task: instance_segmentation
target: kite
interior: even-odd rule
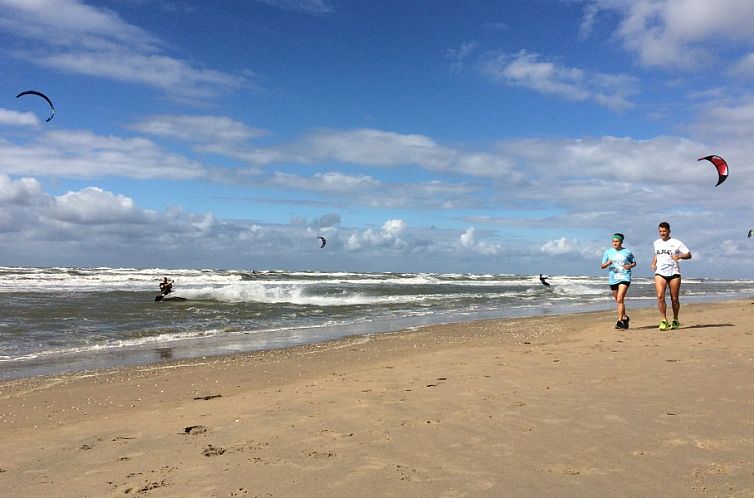
[[[317,237],[317,238],[321,240],[322,243],[321,244],[320,248],[324,248],[326,244],[327,243],[325,238],[321,236]]]
[[[715,167],[717,171],[719,176],[718,181],[715,187],[719,185],[724,182],[727,178],[728,174],[728,165],[726,161],[721,157],[716,155],[710,155],[698,159],[698,161],[705,160],[705,159],[711,162]]]
[[[55,112],[55,108],[51,100],[47,96],[40,92],[33,90],[30,90],[19,93],[15,98],[20,98],[21,96],[30,95],[35,95],[40,97],[47,101],[51,109],[51,114],[46,120],[48,123],[54,116]]]
[[[750,230],[749,230],[748,234],[748,238],[751,238],[754,233],[754,229]]]

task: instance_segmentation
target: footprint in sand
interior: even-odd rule
[[[189,435],[193,435],[202,434],[207,432],[207,428],[204,426],[200,425],[197,425],[193,426],[189,426],[185,428],[184,429],[184,433]]]
[[[222,395],[221,394],[217,394],[215,395],[211,395],[194,397],[193,399],[196,400],[209,400],[222,397]]]
[[[218,456],[223,454],[227,451],[223,448],[217,447],[210,445],[208,447],[203,450],[202,454],[205,456],[209,457],[214,456]]]

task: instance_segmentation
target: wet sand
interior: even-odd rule
[[[658,332],[655,308],[631,311],[631,330],[614,330],[614,312],[484,321],[357,338],[285,350],[14,381],[0,384],[0,494],[4,496],[429,496],[556,496],[560,497],[645,496],[754,496],[754,305],[751,300],[683,306],[679,331]]]

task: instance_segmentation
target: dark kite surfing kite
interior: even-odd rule
[[[55,109],[54,105],[50,99],[44,94],[38,91],[33,90],[30,90],[19,93],[15,98],[20,98],[21,96],[30,95],[35,95],[40,97],[44,99],[49,105],[51,109],[51,114],[46,120],[47,123],[53,118],[55,113]]]

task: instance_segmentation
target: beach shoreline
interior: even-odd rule
[[[489,274],[285,271],[265,272],[251,277],[242,270],[174,270],[170,275],[181,285],[173,290],[187,301],[163,303],[154,301],[155,269],[101,268],[6,268],[0,268],[0,307],[4,312],[0,325],[0,381],[36,376],[160,362],[290,347],[310,343],[320,343],[352,335],[378,334],[437,324],[611,310],[615,308],[603,276],[567,275],[551,277],[551,287],[544,287],[535,276],[504,274]],[[683,303],[727,301],[754,294],[754,280],[695,279],[684,278]],[[632,283],[628,304],[630,309],[653,306],[657,299],[653,279],[636,277]]]
[[[154,496],[665,496],[754,496],[754,392],[750,380],[754,359],[752,299],[683,305],[679,331],[658,332],[656,308],[631,309],[631,330],[614,331],[614,313],[605,311],[436,325],[400,332],[348,337],[334,341],[281,349],[0,382],[0,486],[13,496],[119,496],[135,494]]]
[[[605,296],[605,302],[574,306],[562,305],[540,309],[520,308],[447,314],[416,316],[334,325],[288,329],[284,328],[265,333],[266,339],[260,342],[253,333],[222,333],[217,335],[127,346],[119,345],[79,352],[66,352],[49,355],[45,354],[28,359],[6,360],[0,363],[0,383],[32,377],[94,372],[123,367],[152,366],[190,360],[293,348],[313,344],[325,344],[343,339],[366,337],[382,334],[390,334],[427,327],[452,326],[485,321],[544,317],[601,312],[614,307],[614,303]],[[732,296],[707,295],[701,296],[684,296],[684,303],[712,303],[736,299]],[[654,300],[629,299],[629,308],[635,310],[655,307]]]

